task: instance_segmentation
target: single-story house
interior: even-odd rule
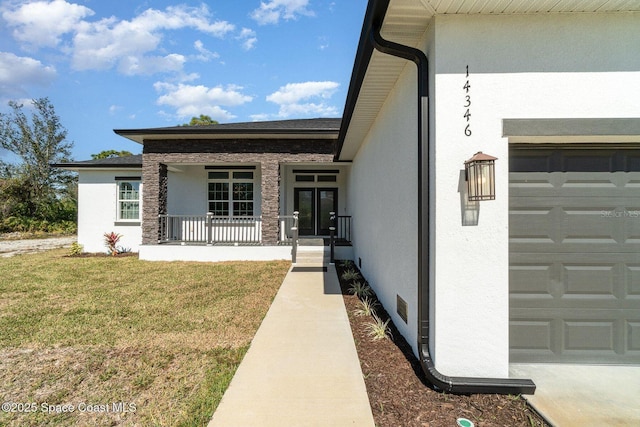
[[[299,209],[301,235],[326,236],[326,211],[332,211],[347,224],[340,237],[352,244],[344,254],[360,267],[433,382],[443,390],[465,392],[533,392],[533,383],[509,378],[509,362],[640,364],[640,54],[640,3],[604,0],[579,2],[566,0],[465,1],[451,0],[369,0],[342,120],[327,119],[231,124],[199,128],[166,128],[115,131],[143,145],[142,157],[70,164],[80,172],[79,240],[87,250],[101,250],[101,232],[115,230],[127,236],[125,242],[146,259],[201,259],[201,250],[216,254],[213,258],[260,259],[289,256],[287,245],[289,216]],[[476,176],[469,159],[480,160],[484,172]],[[194,241],[209,242],[213,246],[189,246]],[[218,241],[239,246],[220,246]]]
[[[338,239],[348,244],[351,238],[346,182],[349,164],[334,162],[335,150],[341,119],[300,119],[279,121],[221,124],[209,126],[181,126],[152,129],[116,130],[116,133],[143,145],[143,155],[68,163],[65,167],[79,171],[79,205],[78,240],[87,252],[105,251],[102,234],[113,231],[122,235],[121,245],[139,253],[143,260],[192,260],[213,261],[247,259],[286,259],[291,257],[291,228],[294,224],[293,212],[299,212],[298,225],[300,237],[328,236],[332,212],[336,215]],[[343,246],[344,257],[352,258],[350,246]]]

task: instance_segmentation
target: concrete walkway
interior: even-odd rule
[[[269,426],[375,426],[357,354],[334,266],[327,264],[323,247],[300,248],[297,264],[289,271],[284,281],[211,421],[208,427]]]
[[[511,364],[510,369],[511,376],[531,378],[536,384],[537,388],[533,396],[523,396],[535,409],[553,425],[557,427],[581,427],[622,426],[635,427],[640,426],[640,366],[579,365],[557,364]]]

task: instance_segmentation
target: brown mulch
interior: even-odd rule
[[[83,253],[65,255],[66,257],[77,258],[102,258],[109,257],[109,258],[113,257],[117,258],[128,257],[137,257],[139,253],[135,252],[124,252],[116,254],[115,256],[105,252],[95,253],[85,252],[81,252]]]
[[[392,339],[373,340],[368,334],[365,325],[373,320],[370,316],[357,316],[353,313],[361,307],[358,297],[350,294],[351,282],[342,279],[342,273],[347,269],[359,270],[352,263],[347,267],[340,261],[336,265],[344,299],[357,349],[374,418],[377,427],[423,427],[456,426],[458,418],[465,418],[472,421],[478,427],[501,426],[509,427],[524,426],[530,427],[549,426],[520,396],[488,395],[477,394],[471,395],[456,395],[435,391],[425,378],[420,365],[411,348],[390,320]],[[380,305],[375,311],[384,322],[390,317]]]

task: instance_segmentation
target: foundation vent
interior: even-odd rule
[[[397,313],[406,324],[407,322],[407,315],[408,309],[406,301],[402,299],[398,294],[397,297]]]

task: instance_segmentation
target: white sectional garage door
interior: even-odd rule
[[[585,146],[560,150],[550,146],[533,149],[523,146],[512,146],[510,157],[510,353],[512,362],[640,363],[640,150],[622,149],[589,149]]]

